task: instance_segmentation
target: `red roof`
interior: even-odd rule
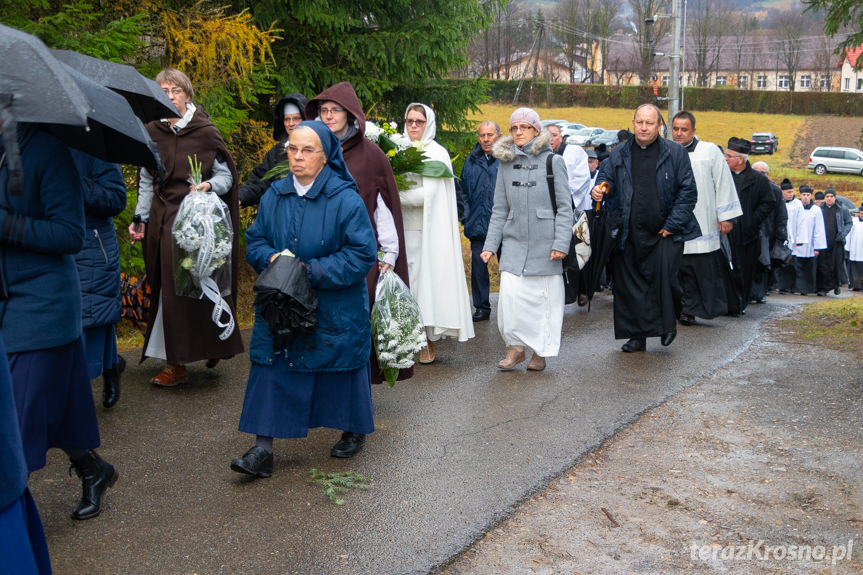
[[[863,54],[863,45],[851,49],[846,47],[845,51],[845,57],[848,61],[851,67],[856,67],[857,63],[857,59]],[[839,66],[842,67],[842,60],[840,60]]]

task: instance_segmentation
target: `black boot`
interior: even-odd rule
[[[116,404],[120,396],[120,378],[126,366],[126,361],[122,356],[118,356],[118,361],[111,369],[104,371],[102,375],[103,379],[103,388],[102,403],[105,408],[111,408]]]
[[[96,452],[91,450],[84,455],[71,460],[70,473],[73,468],[77,475],[81,478],[83,490],[81,500],[72,515],[73,519],[83,520],[96,517],[101,511],[103,497],[107,489],[115,484],[119,475],[115,468],[100,457]]]

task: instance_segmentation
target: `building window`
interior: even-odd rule
[[[859,91],[863,90],[863,79],[859,79],[858,77],[857,81],[856,90]]]
[[[757,77],[757,88],[760,89],[766,89],[767,87],[767,76],[765,75],[761,75]]]
[[[831,89],[830,76],[824,75],[823,74],[820,78],[820,89],[823,90],[827,90]]]
[[[723,76],[717,76],[716,81],[716,85],[723,86],[727,85],[727,76],[721,75]]]
[[[849,91],[850,89],[850,78],[845,78],[844,87],[844,91]]]
[[[662,85],[665,86],[669,86],[669,76],[667,75],[663,75],[662,78]]]
[[[781,75],[778,77],[777,84],[777,88],[780,89],[788,89],[789,87],[789,76],[787,75]]]
[[[804,88],[807,89],[811,88],[811,76],[809,75],[802,75],[800,78],[800,88]]]
[[[748,81],[748,77],[744,75],[738,77],[737,87],[740,89],[746,89],[747,87]]]

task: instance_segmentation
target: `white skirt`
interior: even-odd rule
[[[544,357],[558,356],[564,311],[565,296],[562,275],[536,276],[518,276],[508,272],[501,272],[497,317],[499,330],[507,346],[521,346],[532,349],[538,355]]]

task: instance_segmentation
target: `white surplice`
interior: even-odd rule
[[[720,249],[720,241],[719,222],[730,220],[742,215],[742,210],[732,176],[723,154],[715,144],[699,140],[694,151],[689,154],[698,194],[698,198],[694,210],[702,235],[686,242],[684,246],[684,255],[691,254],[710,253]]]

